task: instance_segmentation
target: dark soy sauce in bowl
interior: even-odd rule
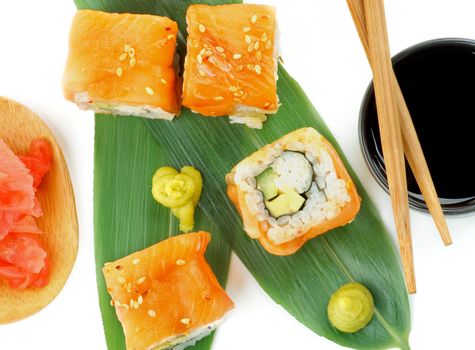
[[[475,211],[475,174],[472,170],[475,162],[475,41],[460,39],[440,39],[419,44],[403,51],[393,58],[394,69],[409,109],[445,214],[460,214]],[[380,185],[386,190],[388,188],[383,159],[376,110],[374,91],[371,83],[365,95],[360,114],[360,140],[365,158],[371,171]],[[427,212],[427,208],[416,181],[408,165],[406,164],[410,206]]]

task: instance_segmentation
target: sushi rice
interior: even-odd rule
[[[267,235],[274,244],[281,244],[292,240],[325,221],[335,218],[339,213],[341,208],[351,200],[347,187],[347,183],[342,179],[338,178],[331,156],[324,147],[319,147],[319,140],[323,137],[312,129],[307,129],[305,136],[306,140],[302,142],[295,140],[286,143],[283,139],[273,145],[266,146],[263,150],[264,157],[249,157],[237,165],[234,174],[234,183],[246,194],[245,199],[251,213],[256,216],[257,220],[262,223],[267,223],[268,227]],[[271,216],[265,205],[263,193],[257,188],[256,177],[271,165],[275,169],[278,164],[284,161],[291,162],[286,166],[295,177],[292,182],[307,182],[305,171],[299,171],[298,167],[302,167],[303,162],[285,156],[289,151],[300,152],[311,165],[312,171],[310,189],[305,193],[306,199],[301,209],[293,215],[286,215],[276,218]],[[251,237],[258,238],[254,232],[247,232]]]

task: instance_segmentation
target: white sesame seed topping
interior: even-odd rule
[[[233,59],[239,59],[243,56],[241,54],[237,53],[233,55]]]
[[[250,36],[251,35],[245,35],[245,42],[248,44],[250,44],[252,40]]]
[[[139,307],[141,305],[136,301],[134,301],[133,303],[133,307],[136,311]]]
[[[182,259],[178,259],[177,261],[176,259],[176,265],[181,266],[186,264],[186,261]]]
[[[251,23],[256,23],[257,19],[257,15],[253,15],[251,18]]]
[[[198,64],[199,62],[201,64],[203,61],[202,55],[198,54],[197,57]]]
[[[251,28],[249,27],[243,27],[243,32],[249,32]]]
[[[200,25],[198,27],[200,32],[204,33],[206,31],[206,27],[202,24],[198,24]]]
[[[132,57],[129,62],[130,66],[134,66],[136,63],[136,58],[134,57]]]
[[[268,38],[266,33],[263,33],[261,39],[263,42],[267,41]]]
[[[268,103],[267,101],[264,105],[264,108],[268,108],[270,105],[269,101]]]
[[[205,75],[206,77],[206,72],[204,72],[204,71],[200,69],[201,70],[198,70],[200,76],[204,77]]]
[[[175,36],[171,34],[167,36],[168,41],[169,40],[173,40],[175,37]]]
[[[259,51],[256,52],[256,57],[258,61],[261,61],[263,57],[261,52]]]
[[[249,44],[247,51],[250,52],[252,52],[254,49],[254,45],[253,44]]]
[[[215,95],[214,100],[219,101],[221,101],[225,99],[221,96],[216,96]]]
[[[217,52],[223,53],[224,52],[224,48],[220,47],[221,46],[216,46],[216,51],[219,51]]]
[[[123,52],[125,53],[122,53],[119,57],[119,61],[124,61],[127,57],[127,53]]]
[[[129,306],[128,304],[122,304],[123,309],[127,311],[131,308]]]
[[[270,49],[272,45],[272,42],[271,41],[267,41],[266,44],[265,48],[268,49]]]
[[[121,77],[123,73],[123,69],[120,67],[118,67],[116,71],[117,76],[120,77]]]
[[[124,47],[124,51],[127,53],[131,47],[129,44],[125,44]]]
[[[248,69],[253,70],[254,70],[254,66],[252,64],[248,64],[247,67]]]
[[[134,57],[135,55],[135,49],[131,47],[128,51],[128,53],[130,57]]]
[[[120,278],[119,276],[117,280],[120,284],[124,284],[126,281],[124,277],[120,276]]]
[[[255,65],[254,70],[255,68],[255,72],[258,74],[261,74],[261,67],[259,65]]]
[[[167,84],[167,80],[163,78],[161,78],[161,82],[164,84]]]
[[[202,48],[199,53],[199,55],[203,55],[202,56],[205,54],[206,50],[205,48]]]
[[[133,258],[132,264],[135,265],[139,264],[141,260],[139,258],[135,258],[134,260]]]
[[[238,91],[238,88],[234,86],[230,86],[228,89],[230,90],[228,91],[234,92]]]
[[[142,284],[145,280],[146,278],[147,277],[144,276],[140,277],[139,280],[138,278],[136,282],[138,283],[136,284]]]
[[[149,87],[145,87],[145,90],[148,95],[154,95],[154,93],[153,89]]]
[[[259,45],[260,45],[258,41],[257,40],[254,44],[254,49],[257,50],[259,49]]]
[[[185,325],[189,325],[191,323],[191,319],[189,318],[184,318],[180,320],[181,323]]]
[[[137,301],[140,306],[143,302],[143,296],[141,295],[140,294],[137,300]]]
[[[148,315],[153,318],[157,317],[156,316],[156,312],[154,310],[150,309],[149,311],[148,309]]]

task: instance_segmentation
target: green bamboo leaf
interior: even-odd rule
[[[225,118],[202,118],[185,109],[180,117],[173,122],[155,121],[145,121],[162,152],[175,165],[192,164],[204,172],[204,191],[200,206],[206,215],[212,219],[243,262],[266,292],[302,323],[317,333],[340,344],[357,349],[379,349],[391,347],[409,348],[408,339],[410,328],[410,311],[408,299],[396,251],[375,208],[346,159],[342,157],[357,186],[362,199],[361,211],[351,224],[332,231],[309,242],[297,253],[288,257],[278,257],[270,255],[244,233],[240,217],[226,196],[224,177],[237,162],[264,145],[297,128],[311,126],[318,130],[342,153],[330,131],[296,82],[280,66],[279,73],[278,90],[282,105],[277,115],[271,117],[262,130],[252,130],[240,125],[230,125]],[[326,306],[330,296],[341,285],[353,279],[364,284],[372,291],[375,300],[376,312],[373,321],[361,331],[355,334],[345,334],[338,331],[329,324],[326,315]],[[129,0],[76,0],[76,3],[84,7],[108,11],[160,14],[177,20],[181,30],[179,53],[184,58],[185,21],[184,16],[186,9],[194,1],[174,0],[165,1]],[[215,1],[198,1],[211,4],[224,3]],[[128,130],[124,130],[123,139],[128,137]]]
[[[107,291],[101,269],[105,262],[112,261],[179,233],[178,222],[169,209],[157,204],[151,195],[151,180],[156,168],[165,165],[172,165],[161,151],[140,119],[127,117],[117,118],[99,115],[96,119],[95,140],[94,201],[94,217],[96,268],[100,305],[108,348],[110,350],[124,350],[125,346],[122,328],[110,303],[110,297]],[[195,229],[212,232],[212,240],[206,253],[206,257],[222,285],[225,285],[230,261],[230,251],[222,236],[217,234],[218,229],[198,208],[195,218]],[[191,348],[195,350],[207,350],[211,348],[212,335]]]

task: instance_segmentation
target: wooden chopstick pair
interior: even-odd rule
[[[394,215],[407,287],[410,294],[416,293],[416,288],[408,203],[407,187],[404,160],[405,155],[415,177],[444,244],[449,246],[452,241],[438,197],[411,117],[392,67],[385,17],[383,0],[346,0],[358,33],[374,75],[374,87],[377,104],[380,133]]]

